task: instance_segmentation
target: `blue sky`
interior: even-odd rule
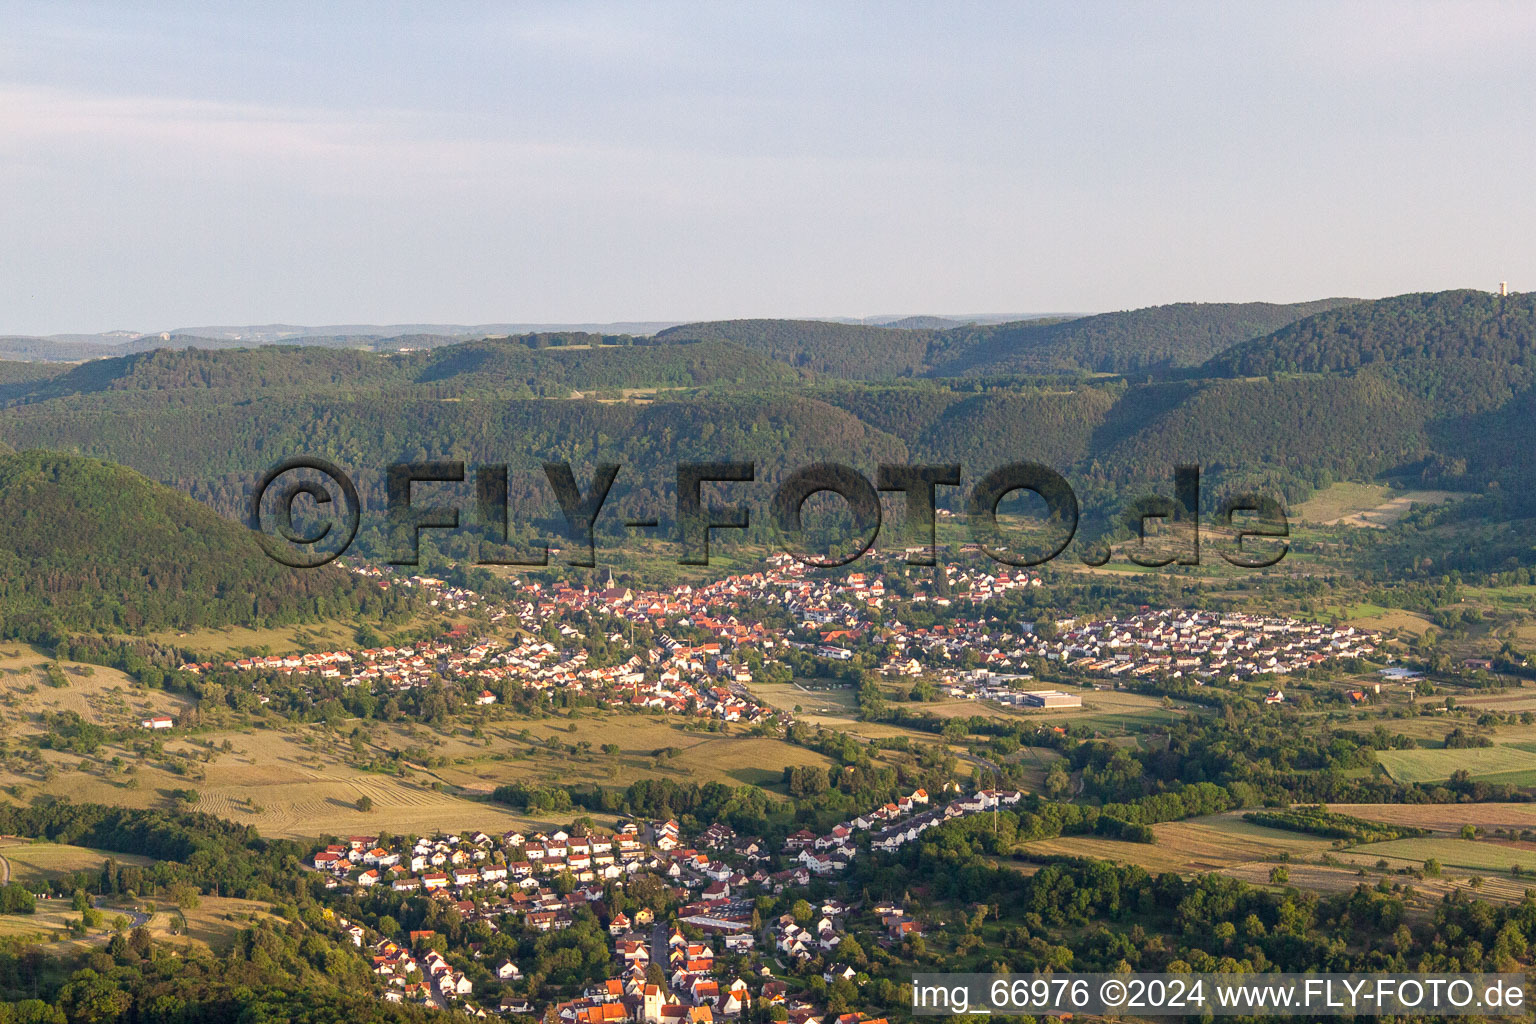
[[[199,324],[670,320],[718,317],[1106,310],[1167,302],[1371,296],[1462,286],[1536,288],[1536,132],[1536,4],[1283,4],[707,4],[157,5],[0,3],[0,333],[162,329]]]

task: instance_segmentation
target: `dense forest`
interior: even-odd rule
[[[1183,303],[1057,321],[1008,324],[967,332],[950,343],[930,371],[929,376],[992,376],[1023,373],[1064,372],[1136,373],[1194,366],[1240,342],[1259,337],[1302,318],[1357,301],[1346,299],[1328,299],[1288,305],[1264,303]]]
[[[246,529],[226,520],[191,499],[124,468],[88,459],[29,452],[0,457],[0,518],[7,526],[0,538],[0,632],[7,636],[53,635],[70,628],[132,630],[234,623],[279,623],[355,608],[375,598],[339,569],[296,574],[270,561]]]
[[[1335,480],[1382,479],[1489,495],[1477,508],[1513,521],[1536,513],[1536,452],[1503,440],[1527,432],[1536,418],[1535,298],[1448,291],[1367,302],[1332,300],[1296,305],[1185,304],[1066,320],[983,326],[897,328],[798,321],[734,321],[675,328],[653,338],[567,333],[488,339],[389,353],[310,346],[158,350],[77,365],[7,364],[0,368],[0,444],[109,459],[190,495],[228,518],[243,519],[251,487],[265,469],[298,452],[326,457],[354,474],[364,495],[363,554],[380,555],[383,468],[394,462],[448,459],[511,465],[509,508],[518,539],[552,535],[560,520],[540,463],[569,460],[582,480],[599,460],[622,465],[600,530],[615,533],[620,516],[670,518],[680,461],[754,460],[758,484],[740,498],[762,512],[776,480],[820,460],[850,464],[871,477],[880,462],[960,463],[966,486],[1004,461],[1033,460],[1055,467],[1103,515],[1167,484],[1173,465],[1198,461],[1209,508],[1225,494],[1258,489],[1293,503]],[[185,601],[181,610],[99,608],[108,621],[190,622],[231,611],[215,585],[211,601]],[[47,584],[19,575],[4,584],[32,614]],[[1493,539],[1499,563],[1527,564],[1529,547]],[[193,576],[168,569],[138,589],[173,591]],[[297,605],[273,604],[272,616],[316,606],[314,595],[292,595]],[[959,511],[964,488],[941,489],[940,502]],[[59,573],[100,573],[83,562]],[[1231,348],[1193,367],[1222,344]]]
[[[0,364],[0,395],[19,405],[55,399],[72,408],[131,407],[135,396],[185,404],[215,398],[239,400],[259,393],[354,396],[411,388],[420,396],[441,399],[480,394],[490,397],[569,397],[573,391],[690,387],[712,384],[765,385],[798,380],[805,375],[754,352],[725,343],[678,345],[627,344],[630,340],[591,335],[536,335],[510,339],[484,339],[435,350],[381,354],[351,349],[287,346],[227,350],[163,349],[117,358],[91,361],[66,370],[53,364]]]
[[[1444,292],[1412,294],[1352,305],[1301,320],[1263,337],[1237,345],[1210,360],[1203,369],[1209,375],[1254,375],[1278,372],[1331,372],[1352,370],[1365,365],[1408,358],[1454,359],[1473,358],[1523,364],[1531,357],[1536,331],[1536,294],[1527,293],[1504,296],[1470,289]]]
[[[1298,320],[1357,300],[1329,299],[1289,305],[1262,303],[1187,303],[1072,318],[1045,318],[982,326],[899,326],[883,327],[799,320],[739,320],[684,325],[658,333],[658,342],[707,341],[728,342],[830,377],[875,380],[910,377],[1002,376],[1035,373],[1121,373],[1197,365],[1235,344],[1262,336]]]

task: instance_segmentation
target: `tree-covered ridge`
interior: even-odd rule
[[[711,384],[760,385],[804,380],[808,375],[771,358],[727,342],[707,341],[686,344],[530,346],[517,340],[488,339],[436,350],[413,379],[415,383],[451,382],[468,391],[479,389],[535,395],[631,388],[668,387],[697,387]]]
[[[25,361],[0,361],[0,398],[15,390],[22,389],[39,381],[57,376],[68,371],[69,367],[57,364]]]
[[[1210,376],[1247,376],[1283,372],[1341,372],[1372,364],[1411,359],[1471,359],[1521,365],[1529,363],[1536,340],[1536,294],[1528,293],[1505,296],[1470,289],[1403,295],[1329,311],[1283,327],[1268,336],[1245,342],[1211,359],[1202,369]]]
[[[298,451],[319,454],[359,473],[378,472],[395,461],[438,457],[511,464],[515,470],[537,470],[545,460],[612,460],[626,465],[625,483],[639,475],[658,485],[675,478],[675,461],[758,460],[763,471],[829,459],[865,464],[905,457],[904,443],[843,410],[793,392],[752,392],[643,403],[509,399],[467,401],[282,399],[173,409],[146,406],[119,413],[96,409],[61,414],[43,405],[5,412],[0,436],[30,446],[72,451],[122,462],[205,498],[211,486],[231,488],[221,508],[241,509],[245,484],[269,466]],[[178,438],[174,446],[163,443],[167,435]]]
[[[630,388],[697,387],[713,384],[761,385],[802,380],[806,374],[748,350],[720,342],[668,345],[624,344],[596,335],[532,335],[518,338],[481,340],[432,350],[383,354],[351,349],[281,346],[229,350],[169,349],[89,362],[64,372],[51,364],[0,364],[37,369],[31,374],[0,372],[0,401],[23,403],[56,400],[72,406],[132,405],[136,396],[184,405],[213,400],[239,400],[264,391],[293,396],[323,394],[345,396],[409,393],[433,399],[475,394],[511,397],[568,397],[572,392]]]
[[[1507,444],[1536,421],[1536,362],[1524,355],[1532,300],[1492,296],[1455,292],[1401,297],[1326,311],[1235,350],[1257,355],[1305,335],[1333,354],[1357,346],[1353,355],[1295,363],[1268,360],[1275,373],[1212,376],[1207,368],[1143,375],[913,376],[989,334],[1109,339],[1113,324],[1203,325],[1204,337],[1253,326],[1253,306],[1178,306],[1062,322],[916,331],[855,325],[744,321],[713,325],[711,336],[691,341],[682,328],[653,340],[578,334],[529,335],[387,354],[285,345],[251,350],[163,351],[81,365],[59,376],[19,381],[0,417],[0,444],[78,453],[125,464],[204,501],[228,517],[242,517],[249,486],[268,466],[299,452],[324,456],[356,473],[366,495],[378,495],[384,467],[395,461],[445,458],[512,465],[512,514],[555,514],[540,462],[569,460],[582,475],[597,461],[623,464],[611,506],[636,515],[667,514],[678,461],[753,460],[761,482],[788,468],[829,460],[857,466],[871,476],[880,461],[960,462],[971,481],[1002,462],[1028,458],[1049,464],[1102,500],[1167,479],[1173,464],[1200,462],[1208,494],[1258,486],[1297,501],[1319,484],[1389,473],[1419,485],[1478,491],[1495,485],[1520,501],[1536,493],[1536,458],[1527,446]],[[1262,307],[1265,316],[1297,316],[1304,307]],[[850,381],[835,374],[896,377]]]
[[[929,329],[911,330],[807,320],[748,319],[683,325],[657,333],[657,342],[704,341],[727,342],[757,351],[779,361],[819,373],[852,379],[884,379],[922,375],[928,368],[930,348],[944,333]]]
[[[409,380],[406,360],[353,350],[279,346],[256,349],[214,350],[196,349],[157,349],[150,352],[87,362],[55,378],[32,397],[44,398],[101,392],[237,389],[249,391],[277,388],[306,388],[336,385],[367,387]]]
[[[677,461],[754,460],[762,480],[782,469],[828,460],[872,469],[880,461],[960,462],[974,478],[1004,462],[1033,458],[1078,480],[1161,482],[1177,463],[1200,462],[1213,489],[1231,474],[1251,483],[1276,484],[1291,498],[1329,479],[1363,478],[1437,457],[1434,480],[1469,488],[1494,478],[1492,456],[1524,458],[1487,447],[1490,417],[1505,435],[1527,421],[1519,370],[1496,364],[1475,375],[1430,364],[1404,377],[1387,366],[1354,377],[1324,374],[1255,380],[1198,380],[1132,384],[1111,380],[1029,385],[924,381],[757,385],[680,393],[658,392],[643,402],[512,397],[509,382],[447,396],[426,384],[376,393],[335,391],[329,383],[308,388],[101,391],[91,396],[29,403],[0,411],[0,440],[15,447],[68,451],[124,463],[238,518],[249,486],[265,468],[299,451],[324,456],[358,474],[364,488],[392,462],[433,458],[513,464],[513,506],[550,505],[539,465],[546,460],[624,465],[615,500],[636,488],[663,513]],[[548,385],[568,396],[579,376]],[[1488,410],[1469,418],[1455,408]]]
[[[1327,473],[1339,478],[1365,479],[1424,454],[1425,409],[1386,382],[1370,377],[1307,377],[1252,381],[1227,380],[1207,383],[1105,452],[1102,465],[1107,473],[1121,479],[1135,479],[1143,466],[1171,466],[1171,460],[1198,463],[1213,475],[1229,471],[1249,474],[1274,469],[1301,475]]]
[[[67,629],[144,629],[260,622],[289,622],[357,607],[368,595],[340,570],[300,572],[278,565],[266,556],[248,531],[187,497],[123,467],[82,458],[30,451],[0,457],[0,523],[0,632],[13,636]]]
[[[929,327],[881,327],[798,320],[740,320],[684,325],[659,333],[656,341],[706,340],[727,341],[817,373],[849,379],[884,380],[906,377],[1002,376],[1040,373],[1129,372],[1196,365],[1235,344],[1267,334],[1286,324],[1357,300],[1327,299],[1287,305],[1264,303],[1184,303],[1082,317],[1029,320],[987,326]]]
[[[1061,321],[1030,321],[969,330],[963,328],[947,333],[952,339],[930,369],[929,376],[998,375],[1051,372],[1133,373],[1145,370],[1194,366],[1236,344],[1270,333],[1283,325],[1359,300],[1327,299],[1295,304],[1247,303],[1183,303],[1096,315]]]

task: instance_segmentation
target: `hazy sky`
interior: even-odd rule
[[[0,3],[0,333],[156,329],[212,323],[579,321],[932,312],[1103,310],[1182,300],[1294,300],[1340,294],[1372,296],[1459,286],[1536,288],[1536,4],[859,4],[255,4],[159,4],[148,14],[118,4]]]

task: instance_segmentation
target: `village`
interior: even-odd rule
[[[433,639],[402,645],[189,663],[183,669],[288,676],[301,687],[325,684],[390,694],[457,680],[470,701],[489,707],[516,694],[578,695],[618,709],[646,709],[731,723],[788,725],[793,716],[754,697],[755,672],[777,660],[811,657],[835,664],[862,652],[885,680],[928,679],[948,697],[1043,711],[1080,708],[1084,691],[1134,680],[1187,678],[1197,686],[1283,676],[1334,661],[1372,658],[1382,641],[1375,633],[1275,616],[1146,607],[1116,618],[1005,624],[984,612],[989,600],[1041,581],[1026,571],[949,570],[945,597],[919,586],[898,597],[879,575],[811,576],[799,563],[780,558],[761,571],[652,592],[517,580],[498,602],[430,576],[403,577],[373,566],[353,567],[379,585],[418,588],[430,607],[477,614]],[[462,949],[439,949],[431,933],[383,934],[349,923],[349,940],[369,951],[384,999],[486,1014],[549,1014],[568,1024],[620,1022],[707,1024],[741,1016],[754,999],[781,1006],[791,1024],[858,1024],[863,1015],[827,1012],[804,988],[804,971],[818,972],[826,984],[858,975],[838,954],[856,914],[858,935],[895,947],[921,935],[925,923],[899,905],[863,906],[838,884],[856,858],[894,855],[945,821],[1018,805],[1022,791],[956,788],[938,795],[919,789],[819,832],[801,828],[775,849],[716,822],[685,838],[677,821],[622,821],[609,833],[584,825],[544,832],[441,834],[417,838],[354,836],[327,842],[310,860],[328,888],[432,901],[497,934],[548,935],[594,920],[608,933],[612,955],[609,979],[549,1007],[534,1007],[522,966],[512,960],[472,967]],[[643,904],[612,910],[613,896],[650,878],[671,894],[665,919]],[[779,913],[764,921],[761,900],[815,892],[811,915]],[[904,623],[904,609],[924,604],[949,610],[921,626]],[[593,659],[587,631],[597,620],[610,657]],[[785,611],[773,627],[746,611],[751,604]],[[631,643],[630,625],[645,626],[646,643]],[[174,724],[164,717],[144,723],[156,731]],[[1035,683],[1041,671],[1058,681],[1055,688]]]
[[[326,876],[325,887],[423,896],[451,907],[466,921],[483,922],[491,929],[547,933],[571,928],[585,911],[596,915],[611,938],[611,977],[606,983],[551,1008],[558,1020],[582,1024],[610,1021],[701,1024],[740,1016],[754,998],[784,1007],[793,1024],[853,1024],[863,1016],[826,1018],[819,1007],[800,997],[794,967],[819,963],[824,982],[857,976],[854,967],[837,959],[850,914],[873,915],[882,943],[897,946],[923,931],[923,923],[895,904],[864,907],[847,898],[821,898],[806,919],[789,912],[763,922],[756,898],[806,891],[816,877],[834,876],[858,856],[893,852],[942,822],[1019,803],[1022,792],[983,790],[935,804],[922,789],[816,834],[803,829],[789,836],[778,852],[717,822],[686,843],[676,821],[621,822],[612,834],[581,826],[572,831],[445,834],[412,839],[353,836],[328,843],[311,856],[312,869]],[[532,1013],[521,966],[509,960],[487,966],[496,979],[494,1003],[482,997],[464,968],[433,946],[431,932],[384,936],[342,918],[338,923],[355,946],[368,949],[385,1000],[508,1014]],[[678,905],[669,920],[660,920],[647,905],[611,912],[607,901],[641,875],[650,875],[675,896]],[[773,963],[790,964],[791,972],[772,970]]]
[[[1003,625],[981,613],[987,601],[1015,589],[1041,585],[1031,573],[951,569],[950,597],[939,597],[920,589],[904,600],[893,597],[880,577],[857,572],[838,579],[809,577],[802,564],[781,556],[762,571],[727,578],[704,586],[638,592],[618,585],[595,589],[520,580],[511,604],[495,605],[473,592],[430,577],[398,577],[375,566],[353,567],[381,585],[420,588],[431,605],[460,610],[484,606],[490,625],[510,621],[520,627],[492,637],[460,625],[436,639],[408,645],[186,663],[181,669],[198,674],[215,669],[315,677],[385,693],[406,691],[444,678],[471,686],[474,703],[495,704],[497,683],[528,691],[589,696],[607,704],[751,724],[790,717],[753,697],[749,654],[767,664],[795,651],[836,664],[872,647],[881,650],[877,670],[887,678],[930,678],[949,696],[1040,710],[1080,707],[1080,694],[1034,685],[1035,671],[1045,667],[1091,686],[1091,679],[1189,678],[1196,686],[1291,674],[1331,662],[1372,658],[1382,641],[1371,631],[1274,616],[1144,607],[1129,616],[1097,620],[1056,619],[1049,630]],[[654,629],[652,645],[632,646],[622,628],[604,634],[602,641],[628,651],[628,658],[606,666],[591,665],[583,631],[572,624],[591,612]],[[903,624],[900,609],[930,602],[956,609],[945,621],[922,627]],[[795,626],[775,629],[737,613],[748,603],[766,603],[787,611]],[[695,636],[691,642],[672,637],[668,628]],[[169,728],[167,722],[145,722],[146,729]]]

